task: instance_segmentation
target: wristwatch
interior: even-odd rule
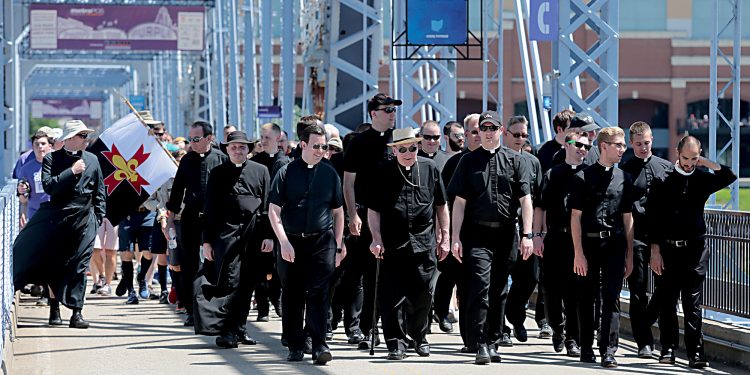
[[[337,254],[341,254],[342,252],[342,248],[337,248],[336,251]]]
[[[533,233],[526,233],[522,234],[522,237],[525,238],[529,239],[533,239],[534,235]]]

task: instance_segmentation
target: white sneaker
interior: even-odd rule
[[[109,284],[106,284],[98,290],[97,294],[99,295],[106,296],[110,296],[112,292]]]

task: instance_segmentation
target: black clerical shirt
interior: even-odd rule
[[[354,186],[356,204],[368,205],[367,199],[370,188],[381,182],[374,178],[374,173],[381,163],[392,157],[389,153],[389,147],[386,145],[391,142],[393,129],[389,129],[383,132],[371,128],[354,137],[344,152],[344,172],[356,173],[355,185]]]
[[[418,156],[421,156],[430,159],[434,161],[438,169],[441,173],[446,163],[449,158],[447,154],[439,149],[436,153],[429,154],[420,149],[418,152]]]
[[[520,154],[504,146],[490,151],[480,148],[466,154],[461,158],[453,177],[448,188],[449,194],[466,199],[465,221],[500,223],[507,225],[515,225],[518,210],[520,206],[519,199],[531,193],[531,176],[528,165],[522,158]]]
[[[624,230],[623,213],[631,213],[633,201],[632,194],[632,182],[629,176],[620,169],[615,167],[606,167],[598,162],[578,172],[574,177],[569,200],[569,208],[582,211],[581,224],[583,234],[604,231],[610,231],[615,232]]]
[[[182,158],[174,179],[169,201],[167,203],[167,209],[174,213],[180,213],[184,200],[185,209],[191,212],[201,212],[204,205],[204,197],[209,176],[213,169],[228,160],[228,157],[217,149],[211,148],[208,152],[201,154],[193,151],[188,153]]]
[[[272,156],[264,151],[257,154],[253,156],[250,160],[258,163],[263,165],[267,168],[270,175],[271,180],[274,180],[275,175],[282,166],[289,163],[290,159],[280,151],[275,153]]]
[[[543,173],[545,173],[554,165],[553,162],[554,155],[564,147],[560,144],[553,138],[543,144],[538,148],[536,152],[536,156],[540,163]]]
[[[410,250],[414,252],[422,252],[434,250],[436,245],[434,228],[435,206],[441,206],[447,203],[441,176],[434,162],[428,158],[418,157],[416,163],[408,169],[398,164],[397,160],[390,160],[381,165],[376,174],[380,182],[376,188],[372,189],[372,198],[369,208],[380,213],[380,228],[384,248],[388,251]]]
[[[341,180],[333,167],[328,162],[321,162],[314,165],[308,165],[301,157],[280,168],[272,183],[269,202],[281,207],[281,218],[285,232],[293,234],[308,234],[319,233],[331,229],[333,225],[332,210],[344,206]]]
[[[534,206],[540,208],[545,211],[546,220],[548,231],[556,231],[569,232],[570,226],[570,209],[568,203],[573,176],[587,166],[583,165],[571,165],[567,163],[563,163],[555,166],[548,170],[544,177],[540,193],[538,199],[534,200]]]
[[[649,231],[648,238],[651,243],[660,243],[666,240],[690,240],[705,235],[706,229],[704,218],[704,205],[710,195],[722,189],[735,181],[737,177],[728,166],[721,165],[721,169],[712,173],[705,168],[698,168],[689,176],[685,176],[679,173],[676,168],[668,172],[663,182],[656,180],[652,186],[649,199],[649,208],[646,213],[649,225]]]
[[[646,208],[648,204],[650,189],[655,179],[664,180],[667,172],[673,170],[673,164],[667,160],[654,156],[644,159],[633,157],[620,166],[623,171],[629,175],[633,181],[633,193],[634,205],[633,209],[634,229],[634,238],[640,241],[646,241],[647,230],[646,217]]]

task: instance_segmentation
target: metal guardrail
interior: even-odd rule
[[[706,209],[704,213],[707,229],[706,242],[711,252],[703,294],[704,301],[703,305],[705,309],[728,314],[750,320],[750,212]],[[654,287],[654,278],[653,273],[649,273],[649,293],[653,293]],[[627,281],[622,287],[627,291]]]
[[[16,196],[16,181],[8,181],[4,187],[0,191],[0,239],[1,243],[0,268],[0,315],[1,325],[0,330],[1,334],[0,339],[0,357],[3,357],[5,340],[7,336],[11,334],[12,325],[11,311],[14,298],[12,249],[12,245],[20,229],[18,220],[19,214],[19,202]]]

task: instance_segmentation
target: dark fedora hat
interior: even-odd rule
[[[239,143],[250,144],[252,143],[247,137],[245,133],[241,131],[235,131],[228,134],[226,144],[235,143]]]

